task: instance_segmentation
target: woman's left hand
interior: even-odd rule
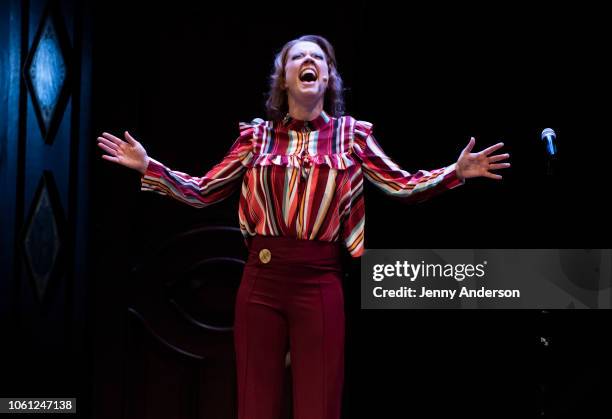
[[[499,143],[477,153],[471,153],[475,143],[475,138],[473,137],[460,155],[456,165],[456,172],[459,179],[463,180],[467,178],[480,177],[485,177],[497,180],[501,180],[502,176],[490,172],[490,170],[496,170],[510,167],[510,163],[497,163],[510,158],[509,154],[490,155],[502,147],[504,143]]]

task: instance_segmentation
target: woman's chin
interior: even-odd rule
[[[318,99],[323,97],[323,92],[321,92],[318,86],[311,86],[307,87],[300,87],[294,96],[298,100],[302,99],[306,99],[311,102],[313,99]]]

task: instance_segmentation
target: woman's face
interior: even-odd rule
[[[285,88],[288,94],[296,100],[304,100],[309,101],[322,99],[327,88],[329,77],[329,70],[326,56],[322,49],[316,43],[305,41],[297,42],[288,52],[285,68]]]

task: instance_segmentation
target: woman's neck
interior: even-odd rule
[[[311,121],[315,119],[322,113],[323,107],[323,100],[319,100],[312,104],[303,103],[295,101],[293,98],[289,97],[288,102],[289,115],[294,119],[305,121]]]

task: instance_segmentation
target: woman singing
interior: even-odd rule
[[[483,177],[502,179],[489,171],[509,167],[508,154],[492,154],[504,145],[497,144],[477,153],[471,152],[475,142],[473,137],[454,164],[432,171],[421,170],[412,174],[402,169],[386,155],[374,137],[372,124],[344,115],[343,84],[338,72],[333,46],[321,36],[308,35],[288,42],[276,56],[266,108],[269,120],[256,119],[240,125],[240,134],[223,160],[201,177],[195,177],[169,168],[148,156],[142,145],[125,131],[125,141],[107,133],[98,138],[98,145],[107,153],[102,158],[139,171],[142,175],[142,189],[166,195],[195,207],[204,207],[227,198],[240,184],[239,224],[250,250],[236,301],[234,332],[237,367],[238,419],[273,419],[280,415],[285,353],[290,349],[292,366],[294,419],[336,419],[340,417],[344,367],[344,308],[340,256],[343,245],[353,257],[360,257],[364,250],[364,213],[363,181],[364,177],[388,194],[409,201],[420,201],[464,183],[466,178]]]

